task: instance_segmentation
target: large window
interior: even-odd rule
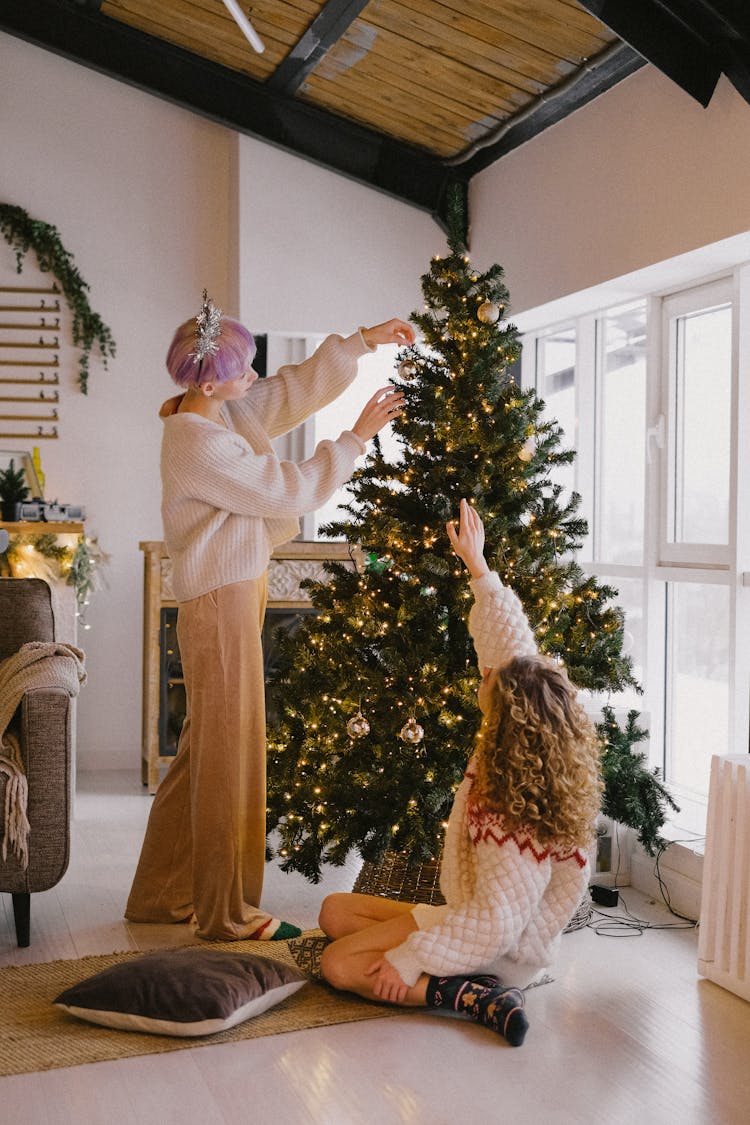
[[[332,402],[319,410],[306,422],[274,442],[274,446],[281,457],[299,461],[311,456],[317,443],[324,439],[334,439],[355,423],[366,402],[379,388],[387,386],[394,372],[395,358],[399,350],[396,345],[386,345],[364,355],[359,360],[357,376],[352,384]],[[324,335],[272,333],[268,335],[268,352],[267,367],[270,374],[286,363],[299,363],[314,353],[323,341]],[[301,520],[301,539],[316,540],[323,538],[320,529],[327,523],[344,515],[339,508],[351,498],[345,485],[331,497],[328,502],[315,512],[305,515]],[[399,446],[389,425],[380,432],[381,444],[385,456],[395,460],[399,457]]]
[[[644,694],[629,693],[609,700],[617,709],[638,708],[649,728],[652,764],[660,766],[682,810],[677,823],[696,832],[704,831],[711,756],[748,750],[748,697],[746,641],[738,632],[738,620],[747,618],[749,593],[735,526],[743,482],[737,482],[738,438],[743,426],[736,400],[738,353],[739,275],[665,295],[644,294],[642,299],[543,328],[524,337],[524,382],[533,383],[578,455],[563,484],[580,492],[591,528],[581,564],[619,591],[617,600],[625,614],[625,646]],[[743,483],[747,504],[750,480]]]
[[[360,358],[358,374],[355,380],[340,396],[327,406],[317,412],[311,420],[311,432],[314,443],[324,438],[336,438],[345,429],[349,429],[356,421],[367,400],[380,388],[386,386],[394,373],[395,359],[399,349],[396,345],[384,345]],[[312,537],[316,539],[322,538],[320,528],[330,521],[346,514],[339,511],[339,506],[351,498],[345,486],[332,496],[328,502],[314,514],[314,529]],[[399,444],[388,424],[379,434],[384,457],[395,460],[400,458]]]

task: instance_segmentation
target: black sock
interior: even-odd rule
[[[428,981],[426,999],[429,1006],[449,1009],[466,1015],[474,1021],[504,1036],[511,1046],[520,1046],[523,1042],[528,1026],[528,1021],[523,1010],[524,1004],[523,992],[519,989],[502,987],[497,978],[486,976],[468,977],[464,976],[448,977],[431,976]]]

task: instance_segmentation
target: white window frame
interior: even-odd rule
[[[644,645],[642,680],[644,695],[632,705],[649,720],[649,763],[664,769],[667,706],[666,653],[668,583],[719,583],[729,589],[729,687],[728,746],[715,749],[719,753],[748,753],[750,735],[750,262],[745,261],[719,274],[688,278],[683,285],[652,289],[628,287],[627,298],[646,300],[647,352],[646,455],[643,565],[611,564],[597,558],[599,490],[594,479],[595,445],[601,432],[596,395],[597,323],[602,316],[628,303],[620,287],[613,286],[611,301],[601,289],[599,303],[574,315],[545,323],[539,310],[527,317],[533,326],[522,336],[521,382],[524,388],[535,387],[536,339],[554,329],[575,323],[578,348],[576,362],[576,433],[567,442],[577,450],[575,488],[583,495],[582,514],[589,519],[589,539],[579,555],[583,568],[600,580],[617,585],[617,578],[642,581]],[[732,301],[733,315],[729,521],[729,541],[727,545],[667,544],[666,503],[672,417],[669,410],[668,335],[663,325],[677,310],[694,308],[705,297],[699,308]],[[705,816],[705,801],[673,787],[682,811],[676,818],[676,824],[699,832]],[[619,696],[607,700],[619,711],[624,708]]]
[[[677,360],[675,355],[676,335],[673,326],[679,318],[694,312],[728,304],[732,308],[733,324],[736,318],[732,277],[726,277],[703,285],[698,285],[663,298],[661,302],[661,352],[660,373],[661,409],[657,427],[663,427],[663,448],[660,494],[659,517],[660,521],[659,558],[661,564],[667,566],[692,566],[728,569],[730,564],[732,531],[731,508],[728,523],[728,540],[726,544],[678,543],[669,541],[668,528],[673,519],[673,499],[675,492],[676,463],[678,459],[676,392],[674,374]],[[736,440],[735,397],[732,393],[730,430],[732,447]],[[736,370],[737,359],[735,342],[732,351],[732,373]]]

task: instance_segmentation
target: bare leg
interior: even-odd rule
[[[410,934],[418,928],[412,914],[410,905],[379,900],[388,906],[399,908],[382,921],[372,920],[368,924],[364,922],[362,914],[353,913],[353,921],[360,926],[335,940],[322,952],[321,967],[324,978],[335,988],[353,992],[368,999],[378,1000],[374,993],[372,978],[366,974],[371,966],[382,958],[385,952],[401,944]],[[428,977],[424,973],[401,1001],[404,1007],[425,1006]],[[369,896],[340,896],[365,898]]]
[[[353,893],[336,893],[326,897],[323,902],[319,918],[319,926],[329,938],[335,940],[389,919],[403,915],[411,915],[413,904],[376,896]]]

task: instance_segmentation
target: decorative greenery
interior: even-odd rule
[[[26,483],[25,473],[23,467],[16,470],[14,459],[10,459],[8,468],[0,471],[0,500],[3,505],[21,503],[29,497],[29,489]]]
[[[54,273],[73,315],[72,334],[74,344],[82,349],[79,365],[79,385],[82,393],[87,394],[90,355],[95,344],[99,346],[105,369],[108,357],[115,357],[116,345],[110,330],[98,314],[91,309],[87,295],[89,286],[75,266],[73,257],[63,246],[57,228],[45,222],[31,218],[21,207],[0,202],[0,231],[15,252],[18,274],[22,271],[23,259],[30,249],[34,249],[41,271]]]
[[[634,751],[633,747],[646,738],[648,732],[637,724],[638,712],[631,709],[624,728],[619,725],[611,706],[604,706],[602,710],[603,717],[596,727],[603,741],[602,773],[605,787],[602,804],[603,814],[635,830],[640,842],[649,855],[653,856],[663,842],[659,832],[667,820],[667,806],[676,811],[680,810],[660,778],[658,768],[650,769],[646,766],[646,753]]]
[[[97,539],[82,537],[79,542],[72,560],[68,583],[74,586],[79,609],[89,604],[90,595],[101,587],[101,566],[106,563],[107,557],[100,548]]]
[[[84,611],[89,603],[91,594],[104,585],[102,569],[108,561],[108,556],[101,549],[96,538],[81,536],[75,546],[60,543],[56,534],[50,533],[37,536],[19,534],[11,536],[6,551],[0,554],[0,567],[15,577],[39,577],[47,581],[63,581],[74,587],[79,619],[83,619]],[[83,627],[88,628],[84,619]]]

